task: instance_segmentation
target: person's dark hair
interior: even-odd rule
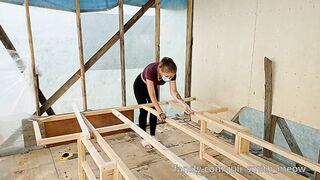
[[[177,71],[177,67],[173,60],[171,58],[167,57],[163,57],[159,64],[159,68],[162,69],[160,70],[166,73],[170,72],[172,73],[176,73]]]

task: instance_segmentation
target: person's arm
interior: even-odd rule
[[[172,81],[170,81],[170,92],[172,97],[177,101],[184,106],[185,110],[186,113],[189,114],[193,114],[194,112],[190,107],[188,104],[186,104],[182,98],[177,90],[176,83],[176,81],[174,80]]]
[[[153,81],[149,80],[148,78],[146,81],[146,82],[149,95],[150,98],[153,104],[159,115],[158,119],[160,116],[160,114],[164,113],[159,104],[156,96],[154,85]]]

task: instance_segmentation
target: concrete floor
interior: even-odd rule
[[[30,151],[26,153],[0,157],[0,179],[20,179],[27,180],[40,179],[53,180],[57,179],[61,180],[74,179],[78,179],[77,170],[77,158],[65,161],[58,160],[63,152],[68,152],[77,153],[76,142],[70,144]],[[127,133],[110,136],[105,138],[115,151],[132,171],[138,179],[190,179],[185,173],[179,173],[174,171],[174,165],[156,150],[147,150],[142,147],[140,143],[140,137],[134,132]],[[177,155],[183,159],[192,166],[205,167],[214,167],[205,160],[199,160],[199,142],[180,131],[166,124],[162,124],[157,126],[157,139],[164,145]],[[220,179],[227,180],[233,178],[227,174],[222,172],[209,173],[201,173],[209,179]],[[209,153],[229,166],[237,165],[224,157],[211,150],[208,150]],[[91,158],[87,154],[87,158],[97,177],[99,176],[98,169]],[[94,140],[93,141],[103,158],[107,161],[109,160]],[[249,179],[261,179],[253,174],[243,173]],[[195,125],[186,124],[189,128],[197,129]]]

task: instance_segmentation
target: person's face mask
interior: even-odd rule
[[[170,80],[170,78],[166,76],[162,76],[162,80],[166,82],[169,82]]]

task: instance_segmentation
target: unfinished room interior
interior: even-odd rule
[[[304,179],[320,180],[320,0],[118,0],[0,0],[0,124],[0,180],[19,180],[124,179],[128,180],[205,179],[271,180]]]

